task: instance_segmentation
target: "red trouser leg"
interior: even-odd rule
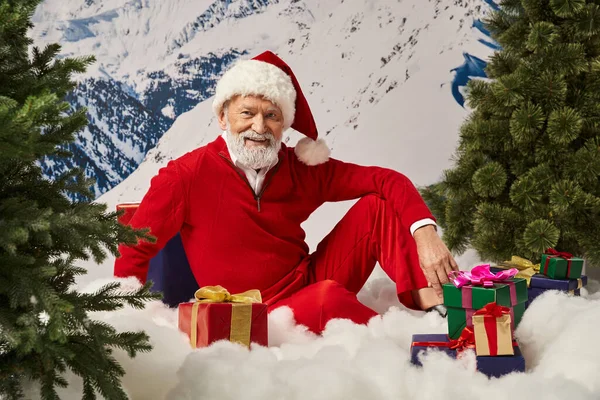
[[[358,201],[323,240],[311,256],[310,274],[307,286],[289,297],[274,304],[272,308],[286,305],[293,309],[297,323],[308,326],[313,332],[321,332],[328,320],[334,318],[346,318],[358,323],[365,323],[377,313],[357,301],[356,296],[372,272],[377,261],[392,280],[396,283],[399,300],[409,308],[418,309],[412,298],[411,291],[427,287],[427,281],[420,267],[415,242],[408,228],[403,226],[392,208],[383,200],[370,194]]]
[[[296,323],[306,326],[314,333],[320,334],[329,320],[336,318],[348,319],[358,324],[366,324],[370,319],[379,314],[359,302],[355,293],[350,292],[339,283],[332,280],[324,280],[309,285],[299,290],[290,296],[279,301],[270,307],[271,310],[282,306],[288,306],[293,310]]]

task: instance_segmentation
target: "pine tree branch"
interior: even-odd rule
[[[483,260],[500,261],[518,255],[535,261],[547,247],[555,247],[585,257],[600,266],[600,247],[599,243],[600,209],[596,200],[600,197],[600,64],[600,10],[598,2],[575,0],[506,0],[501,2],[499,11],[492,12],[484,23],[502,48],[490,58],[486,71],[490,81],[472,81],[468,84],[467,103],[474,111],[461,128],[459,144],[453,159],[454,167],[444,172],[443,180],[430,188],[443,188],[443,195],[427,188],[422,194],[432,209],[443,210],[444,240],[451,250],[461,252],[471,245]]]
[[[143,308],[145,302],[161,298],[157,294],[149,292],[149,283],[136,290],[124,292],[116,285],[110,285],[95,293],[80,293],[75,287],[75,276],[84,274],[86,269],[73,265],[76,260],[92,258],[100,263],[108,252],[116,254],[120,244],[135,244],[139,240],[155,241],[147,229],[138,230],[118,224],[115,214],[106,212],[106,206],[92,203],[94,196],[90,188],[94,181],[85,177],[83,171],[75,169],[56,179],[49,180],[44,177],[39,161],[69,157],[75,135],[87,125],[86,109],[72,109],[63,99],[75,86],[73,74],[82,73],[94,61],[94,57],[58,58],[60,45],[51,44],[42,49],[33,47],[30,55],[29,51],[32,41],[28,36],[32,16],[41,0],[0,1],[0,138],[0,176],[4,177],[0,190],[0,341],[0,396],[13,399],[23,398],[23,385],[29,380],[39,382],[43,400],[58,398],[56,389],[68,385],[63,375],[68,369],[81,376],[84,383],[83,398],[96,398],[96,392],[108,399],[127,399],[120,382],[124,371],[112,354],[114,349],[125,351],[130,357],[152,349],[144,332],[117,332],[110,325],[91,320],[89,314],[98,311],[116,310],[125,306]],[[70,194],[75,194],[79,201],[71,201]]]

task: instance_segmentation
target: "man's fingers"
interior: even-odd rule
[[[440,266],[436,271],[440,284],[442,285],[449,282],[449,281],[446,269],[442,266]]]
[[[428,272],[427,277],[437,295],[441,298],[442,296],[442,287],[440,282],[440,278],[435,270],[430,269],[426,272]]]
[[[450,258],[450,265],[452,269],[453,270],[458,271],[459,269],[459,267],[457,263],[451,255]]]
[[[439,281],[434,283],[433,282],[432,286],[437,296],[441,299],[443,298],[442,286],[440,285]]]
[[[421,268],[428,282],[428,287],[433,287],[437,294],[440,289],[436,289],[436,284],[438,288],[440,287],[439,280],[435,271],[430,266],[426,267],[422,264],[421,263]]]
[[[453,270],[453,268],[450,263],[446,263],[445,266],[445,272],[448,279],[449,281],[451,278],[451,273]]]

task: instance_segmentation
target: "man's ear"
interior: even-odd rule
[[[219,125],[221,129],[223,131],[227,129],[227,119],[226,121],[227,115],[227,111],[225,107],[223,107],[220,112],[218,118]]]

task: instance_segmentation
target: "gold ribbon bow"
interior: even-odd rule
[[[204,303],[219,303],[223,302],[240,303],[261,303],[262,299],[260,291],[255,289],[246,291],[238,294],[230,294],[228,290],[221,286],[217,285],[218,286],[206,286],[201,288],[196,291],[194,296],[197,301]]]
[[[197,317],[199,305],[203,303],[232,303],[232,309],[230,333],[230,341],[239,343],[247,347],[250,345],[250,338],[252,319],[252,303],[262,303],[262,299],[260,291],[255,289],[246,291],[238,294],[230,294],[228,290],[221,286],[206,286],[201,288],[196,291],[194,296],[196,300],[192,307],[190,341],[193,348],[196,348],[197,338]]]
[[[530,285],[531,277],[540,271],[540,264],[533,264],[530,260],[516,256],[512,256],[510,261],[504,261],[497,266],[500,268],[515,268],[519,270],[515,277],[525,279],[529,288]]]

